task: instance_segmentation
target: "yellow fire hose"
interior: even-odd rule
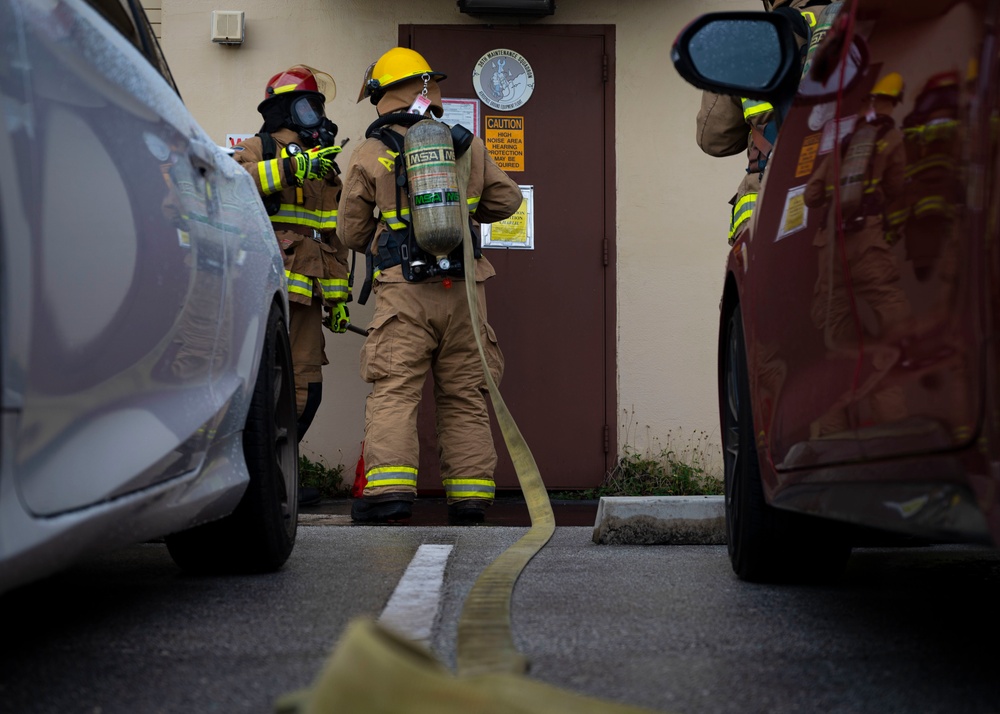
[[[311,688],[284,696],[275,704],[278,714],[611,714],[651,714],[649,710],[578,695],[525,677],[528,661],[515,647],[511,633],[510,606],[514,585],[527,563],[548,542],[556,527],[550,501],[531,451],[509,412],[488,369],[478,328],[474,332],[492,404],[529,510],[531,525],[528,532],[490,564],[478,577],[466,599],[459,619],[456,649],[458,677],[451,673],[428,651],[365,617],[349,622],[342,639]],[[466,292],[474,326],[480,324],[471,233],[466,220],[463,243]],[[471,156],[468,152],[456,162],[461,205],[465,205]]]

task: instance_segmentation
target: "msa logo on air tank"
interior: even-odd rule
[[[455,163],[455,156],[454,147],[429,147],[407,152],[405,156],[407,169],[428,164],[444,162]]]
[[[432,191],[418,193],[413,195],[412,198],[414,208],[421,208],[440,205],[451,205],[458,204],[460,200],[460,193],[456,190],[436,190]]]

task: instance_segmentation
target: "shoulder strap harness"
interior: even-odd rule
[[[404,158],[404,136],[388,127],[394,125],[411,126],[428,117],[401,112],[396,112],[379,117],[366,131],[366,138],[377,138],[394,153],[394,165],[397,219],[406,225],[405,229],[395,230],[390,227],[381,233],[375,251],[366,250],[366,277],[358,298],[359,304],[365,304],[371,291],[376,267],[379,271],[401,264],[404,279],[410,282],[417,282],[436,276],[464,277],[462,245],[457,246],[448,257],[448,268],[440,268],[434,257],[425,252],[417,243],[408,217],[403,212],[403,206],[409,207],[409,190]],[[481,239],[470,218],[475,259],[481,258]],[[407,195],[404,202],[403,193],[404,189]]]

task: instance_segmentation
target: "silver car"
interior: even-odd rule
[[[174,561],[188,572],[258,572],[279,569],[293,549],[297,525],[298,445],[282,260],[268,218],[249,175],[206,135],[183,105],[142,9],[130,0],[0,0],[0,388],[0,592],[53,573],[94,552],[164,537]]]

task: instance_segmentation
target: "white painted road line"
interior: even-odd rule
[[[429,648],[434,625],[438,612],[445,568],[453,545],[424,545],[420,546],[388,602],[379,619],[380,623],[404,636]]]

